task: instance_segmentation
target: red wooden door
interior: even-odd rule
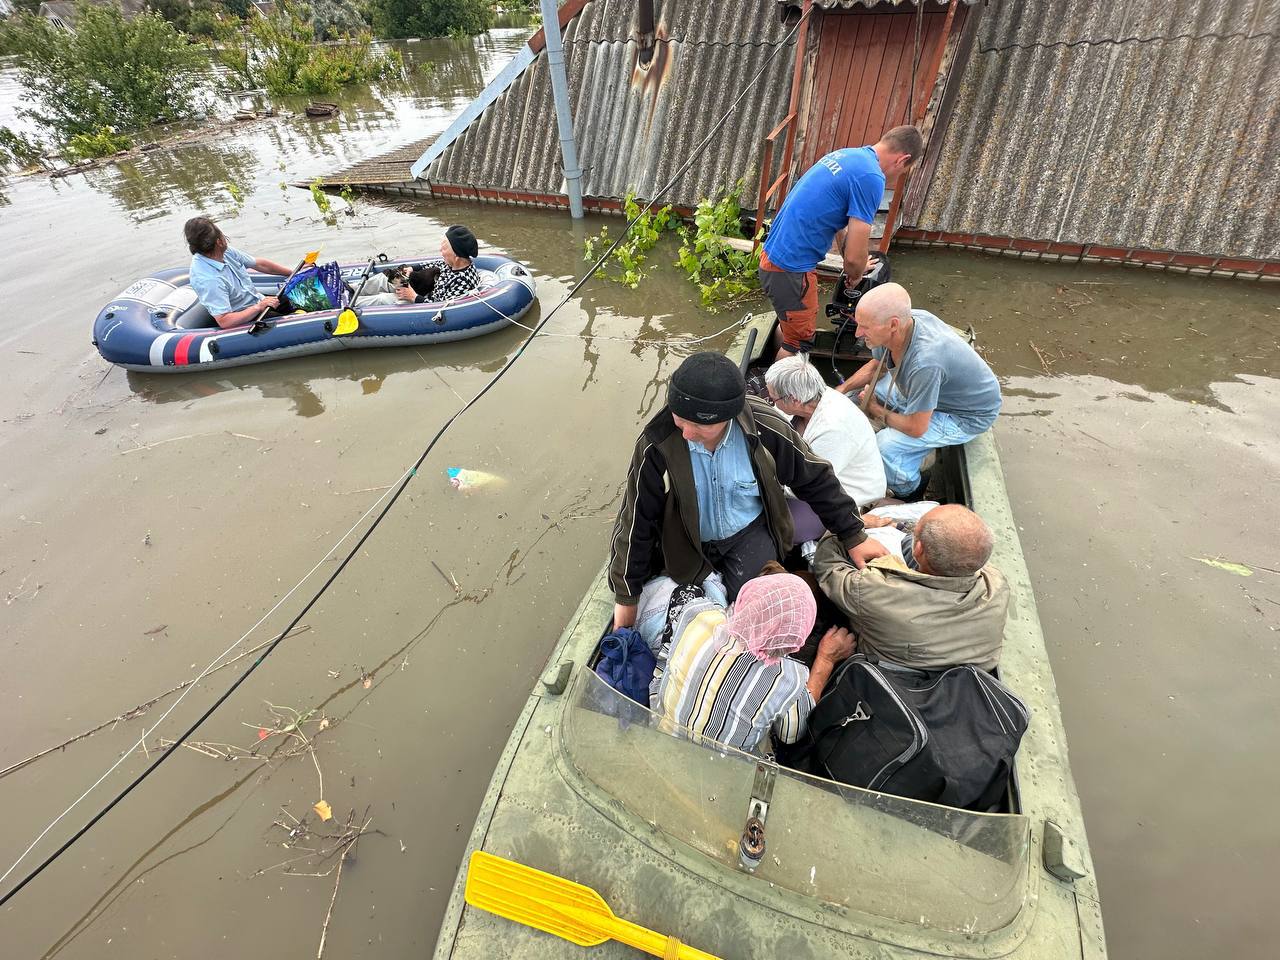
[[[945,37],[946,7],[937,3],[927,4],[922,16],[912,4],[883,12],[879,10],[825,11],[821,20],[816,59],[813,65],[813,83],[796,172],[797,177],[831,149],[874,143],[885,130],[911,121],[908,107],[918,117],[932,88],[934,77],[929,75]],[[914,96],[910,93],[914,59],[916,63]],[[917,54],[916,39],[917,17],[919,21],[919,45]]]

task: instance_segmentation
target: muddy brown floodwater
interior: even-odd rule
[[[434,41],[407,46],[411,60],[437,62],[433,74],[346,95],[338,120],[283,118],[210,142],[59,182],[24,180],[3,184],[0,434],[4,497],[0,509],[0,768],[130,710],[195,674],[274,606],[320,560],[314,575],[236,650],[258,644],[284,625],[335,562],[321,558],[416,458],[429,436],[518,346],[522,330],[421,350],[362,351],[182,377],[128,375],[103,363],[88,342],[95,312],[135,277],[184,261],[180,224],[199,210],[218,216],[236,245],[279,260],[316,247],[336,259],[434,249],[444,224],[468,221],[486,246],[530,264],[547,310],[581,271],[583,230],[559,215],[458,205],[362,202],[327,227],[304,192],[282,187],[442,129],[528,35],[515,27],[470,42]],[[733,318],[697,310],[691,288],[656,254],[654,275],[636,292],[594,280],[555,319],[503,382],[451,431],[349,569],[289,639],[197,734],[206,751],[182,750],[0,913],[5,957],[276,957],[314,954],[335,885],[331,867],[289,843],[288,828],[324,798],[340,821],[372,819],[344,873],[327,934],[326,957],[403,958],[428,954],[476,809],[508,730],[551,646],[600,564],[636,426],[655,408],[685,339],[715,333]],[[1275,423],[1280,415],[1280,301],[1276,287],[903,250],[894,267],[920,303],[957,325],[973,324],[1008,396],[996,432],[1047,635],[1099,877],[1113,957],[1271,956],[1276,823],[1280,590]],[[173,698],[0,779],[0,872],[159,718]],[[43,840],[2,890],[144,767],[139,751]],[[196,717],[248,659],[200,684],[147,739],[148,751]],[[488,470],[504,482],[464,497],[447,485],[446,466]],[[0,116],[13,116],[13,67],[0,68]],[[286,726],[297,712],[313,752],[286,735],[257,733]],[[1249,577],[1196,558],[1242,564]]]

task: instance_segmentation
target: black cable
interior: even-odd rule
[[[622,242],[637,222],[651,210],[659,197],[668,192],[693,164],[730,117],[804,21],[803,16],[773,51],[722,116],[669,180],[627,225],[619,236],[535,327],[508,360],[480,390],[448,419],[435,434],[367,529],[309,601],[262,653],[197,720],[126,787],[68,839],[11,889],[0,897],[0,907],[6,903],[57,859],[138,786],[195,733],[198,729],[266,659],[314,606],[356,555],[394,505],[445,432],[502,379],[559,309],[568,302]]]

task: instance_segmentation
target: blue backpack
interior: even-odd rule
[[[286,284],[282,292],[294,309],[306,312],[313,312],[346,307],[349,297],[336,261],[308,266],[297,272]]]
[[[601,658],[595,669],[598,676],[611,687],[647,708],[649,704],[649,690],[656,667],[655,656],[638,631],[629,627],[622,627],[614,630],[602,639],[600,645]]]

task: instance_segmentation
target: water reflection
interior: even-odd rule
[[[1093,375],[1193,403],[1223,405],[1213,385],[1249,374],[1275,376],[1280,302],[1275,285],[1160,273],[1143,269],[1048,264],[947,251],[899,253],[894,276],[906,285],[916,306],[935,310],[953,326],[974,326],[986,356],[1000,376]]]
[[[492,373],[497,371],[526,333],[517,326],[472,340],[433,346],[373,348],[275,361],[263,364],[180,374],[151,374],[129,371],[126,376],[128,387],[139,399],[156,404],[184,403],[191,406],[229,392],[256,391],[263,400],[287,400],[293,413],[302,418],[318,417],[328,411],[320,391],[331,392],[334,383],[346,382],[359,383],[363,397],[376,394],[389,379],[431,368],[439,371],[464,369]]]
[[[179,204],[201,210],[214,210],[214,202],[220,200],[223,205],[231,205],[228,183],[242,190],[257,177],[261,164],[257,152],[240,149],[234,144],[223,146],[212,143],[201,143],[170,151],[160,151],[139,160],[120,163],[113,170],[103,169],[85,175],[90,184],[114,197],[127,212],[147,212],[164,210]]]

